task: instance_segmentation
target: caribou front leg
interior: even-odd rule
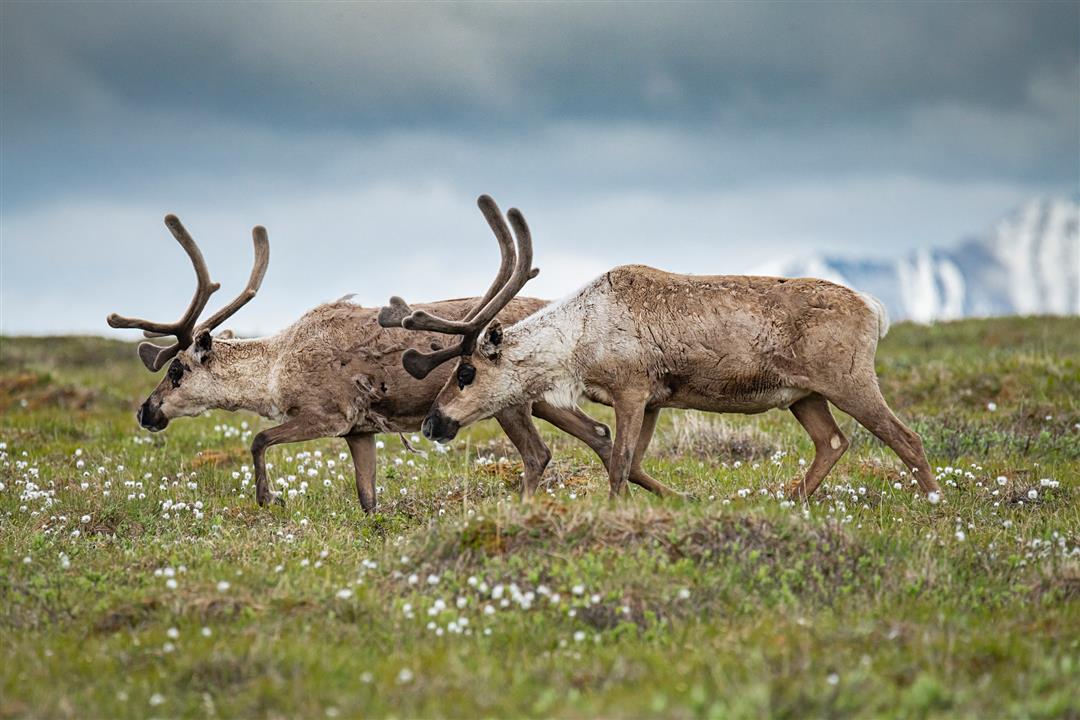
[[[364,511],[370,514],[375,512],[377,503],[375,486],[376,466],[375,433],[362,433],[345,436],[353,460],[356,486],[358,497]]]
[[[504,409],[494,416],[508,437],[517,449],[523,460],[524,474],[522,489],[522,498],[527,499],[533,496],[551,456],[550,451],[540,436],[531,418],[531,410],[529,405],[519,405]]]
[[[612,446],[610,429],[578,408],[561,409],[543,402],[534,402],[532,411],[534,416],[550,423],[559,429],[579,439],[591,448],[602,461],[605,471],[609,470]],[[649,476],[640,466],[640,456],[631,466],[628,478],[629,482],[639,486],[658,496],[679,496],[683,494]],[[643,455],[645,447],[640,447],[647,431],[643,425],[638,444],[641,450],[635,454]],[[653,432],[650,428],[645,444],[646,447]]]
[[[272,500],[283,506],[285,501],[279,496],[273,495],[270,490],[265,466],[265,450],[274,445],[304,441],[340,434],[328,428],[326,423],[318,418],[300,415],[280,425],[260,432],[254,438],[251,448],[255,471],[256,483],[256,498],[259,505],[264,507]]]

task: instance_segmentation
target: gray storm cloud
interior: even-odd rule
[[[1080,149],[1080,7],[1067,3],[985,4],[450,5],[292,4],[3,4],[2,327],[4,332],[99,331],[109,310],[171,316],[183,309],[190,273],[159,219],[175,211],[195,230],[219,279],[241,286],[248,261],[247,230],[256,222],[269,226],[274,256],[262,296],[235,320],[241,330],[274,330],[316,302],[350,292],[373,304],[394,292],[430,298],[482,291],[494,250],[472,201],[482,191],[523,209],[534,225],[541,276],[529,292],[557,296],[618,262],[647,262],[678,270],[734,272],[799,249],[892,253],[974,232],[1032,194],[1076,192]],[[162,256],[177,261],[168,273],[144,274]]]

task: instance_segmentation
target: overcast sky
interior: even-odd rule
[[[250,226],[268,226],[272,261],[260,295],[229,324],[244,333],[275,331],[315,304],[350,293],[371,306],[396,293],[415,301],[482,293],[497,264],[496,246],[474,202],[481,192],[523,210],[532,227],[540,275],[525,292],[542,297],[561,296],[611,266],[635,261],[683,272],[740,273],[780,257],[819,251],[890,256],[917,246],[946,244],[981,230],[1032,195],[1075,195],[1080,180],[1080,3],[706,4],[121,4],[4,3],[2,12],[2,157],[0,330],[5,333],[103,332],[108,311],[172,320],[182,312],[194,287],[189,263],[161,222],[167,212],[177,213],[203,247],[223,303],[242,287],[250,268]]]

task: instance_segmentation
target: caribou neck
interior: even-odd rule
[[[529,390],[529,394],[546,393],[554,388],[579,385],[580,365],[578,354],[580,341],[585,333],[585,326],[582,307],[575,297],[570,300],[552,304],[508,329],[505,334],[503,353],[505,360],[519,369],[520,377]]]
[[[230,411],[247,410],[268,418],[277,418],[283,411],[277,393],[277,384],[274,380],[275,370],[280,353],[280,349],[273,336],[253,339],[223,339],[214,341],[213,359],[209,368],[219,383],[219,396],[215,405],[221,409]]]

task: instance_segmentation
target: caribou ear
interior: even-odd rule
[[[503,332],[501,324],[498,320],[493,320],[485,329],[477,348],[478,352],[484,357],[490,360],[496,360],[500,352],[500,348],[503,338]]]
[[[226,329],[217,333],[214,339],[223,340],[230,339],[234,339],[235,335],[234,331],[230,329]]]
[[[194,345],[194,357],[198,362],[203,363],[209,356],[212,350],[212,344],[213,340],[210,331],[204,330],[195,338]]]

